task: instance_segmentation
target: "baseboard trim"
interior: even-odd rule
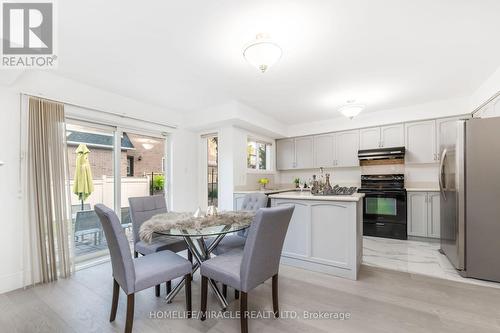
[[[19,289],[23,287],[23,271],[20,271],[15,273],[3,275],[4,276],[0,276],[0,294],[1,294],[14,290]]]

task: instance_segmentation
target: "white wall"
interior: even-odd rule
[[[470,106],[471,110],[474,110],[490,99],[491,97],[500,92],[500,66],[473,94],[470,99]]]
[[[19,116],[19,105],[20,97],[16,90],[0,86],[0,139],[2,143],[0,150],[0,160],[5,162],[5,166],[0,166],[0,209],[2,216],[0,220],[1,227],[0,238],[0,253],[1,257],[0,274],[0,293],[21,287],[22,275],[22,253],[23,227],[21,209],[21,199],[19,195],[19,139],[20,135]]]
[[[10,86],[0,86],[0,139],[2,143],[0,150],[0,161],[4,161],[5,165],[0,167],[0,207],[2,214],[0,240],[0,251],[2,258],[0,268],[0,293],[21,287],[23,270],[22,256],[23,224],[21,212],[22,199],[19,193],[19,179],[20,93],[24,92],[44,96],[48,98],[130,116],[142,119],[177,125],[181,123],[183,118],[182,114],[175,111],[147,104],[52,74],[48,72],[34,72],[22,74],[17,81]],[[194,132],[180,128],[173,131],[170,136],[172,152],[171,167],[173,173],[172,182],[172,193],[171,208],[178,210],[191,210],[198,206],[195,194],[198,181],[197,166],[197,138]]]
[[[179,211],[194,211],[199,205],[197,193],[199,180],[198,173],[198,156],[197,152],[198,148],[199,137],[196,133],[182,129],[178,129],[166,140],[170,140],[171,147],[170,166],[171,164],[170,189],[172,194],[170,197],[170,206],[172,210]]]

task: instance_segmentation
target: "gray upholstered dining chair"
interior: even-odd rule
[[[246,230],[239,231],[234,235],[229,235],[223,238],[222,240],[213,251],[214,254],[219,255],[232,250],[236,248],[243,248],[247,237],[248,229],[244,229]],[[267,195],[263,193],[250,193],[245,196],[240,209],[238,210],[245,211],[257,211],[258,209],[267,207],[268,199]]]
[[[240,308],[241,332],[244,333],[248,332],[247,293],[272,277],[273,310],[275,317],[279,317],[278,300],[278,275],[281,252],[288,227],[294,210],[294,206],[285,206],[259,209],[249,229],[248,237],[243,250],[235,249],[201,263],[200,273],[202,277],[201,306],[202,320],[206,319],[207,301],[207,293],[208,279],[212,279],[234,288],[241,292]]]
[[[225,236],[216,247],[213,252],[214,254],[219,255],[230,251],[237,248],[242,248],[244,247],[248,232],[248,229],[244,229],[246,230],[239,231],[235,234]],[[244,198],[241,206],[239,210],[244,211],[257,211],[258,209],[267,207],[268,201],[268,197],[263,193],[248,193]],[[227,286],[223,284],[222,289],[223,297],[227,297]],[[235,298],[238,299],[239,297],[239,292],[235,289]],[[212,240],[207,240],[210,242]]]
[[[165,250],[169,250],[173,252],[179,252],[187,249],[187,246],[185,242],[182,238],[175,237],[159,236],[154,237],[152,242],[148,243],[141,240],[140,241],[139,232],[141,225],[155,215],[168,212],[164,196],[162,195],[154,195],[156,196],[139,197],[129,198],[130,217],[132,222],[134,249],[134,256],[138,258],[138,254],[145,255]],[[171,281],[166,282],[167,295],[171,290]],[[155,290],[156,296],[160,296],[160,285],[156,285]],[[188,250],[188,259],[192,261],[191,253]]]
[[[135,293],[140,291],[173,279],[185,276],[186,310],[188,314],[188,319],[191,315],[191,292],[192,266],[189,261],[171,251],[166,250],[137,258],[133,259],[132,257],[128,240],[117,216],[111,209],[101,204],[97,204],[94,208],[100,220],[106,236],[111,258],[113,277],[114,281],[113,286],[113,294],[110,318],[110,323],[115,320],[120,290],[120,286],[127,296],[127,310],[125,332],[130,333],[133,325]]]

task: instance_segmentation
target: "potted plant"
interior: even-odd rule
[[[300,180],[299,178],[295,178],[294,181],[295,187],[298,188],[299,188]]]
[[[165,176],[163,175],[154,175],[152,181],[153,194],[158,194],[163,192],[165,184]]]
[[[260,178],[259,181],[258,181],[261,187],[261,190],[265,190],[266,189],[266,185],[269,183],[269,179],[267,178]]]

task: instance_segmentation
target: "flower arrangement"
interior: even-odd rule
[[[265,189],[267,184],[269,183],[269,179],[267,178],[260,178],[258,181],[258,182],[261,186],[262,189]]]

